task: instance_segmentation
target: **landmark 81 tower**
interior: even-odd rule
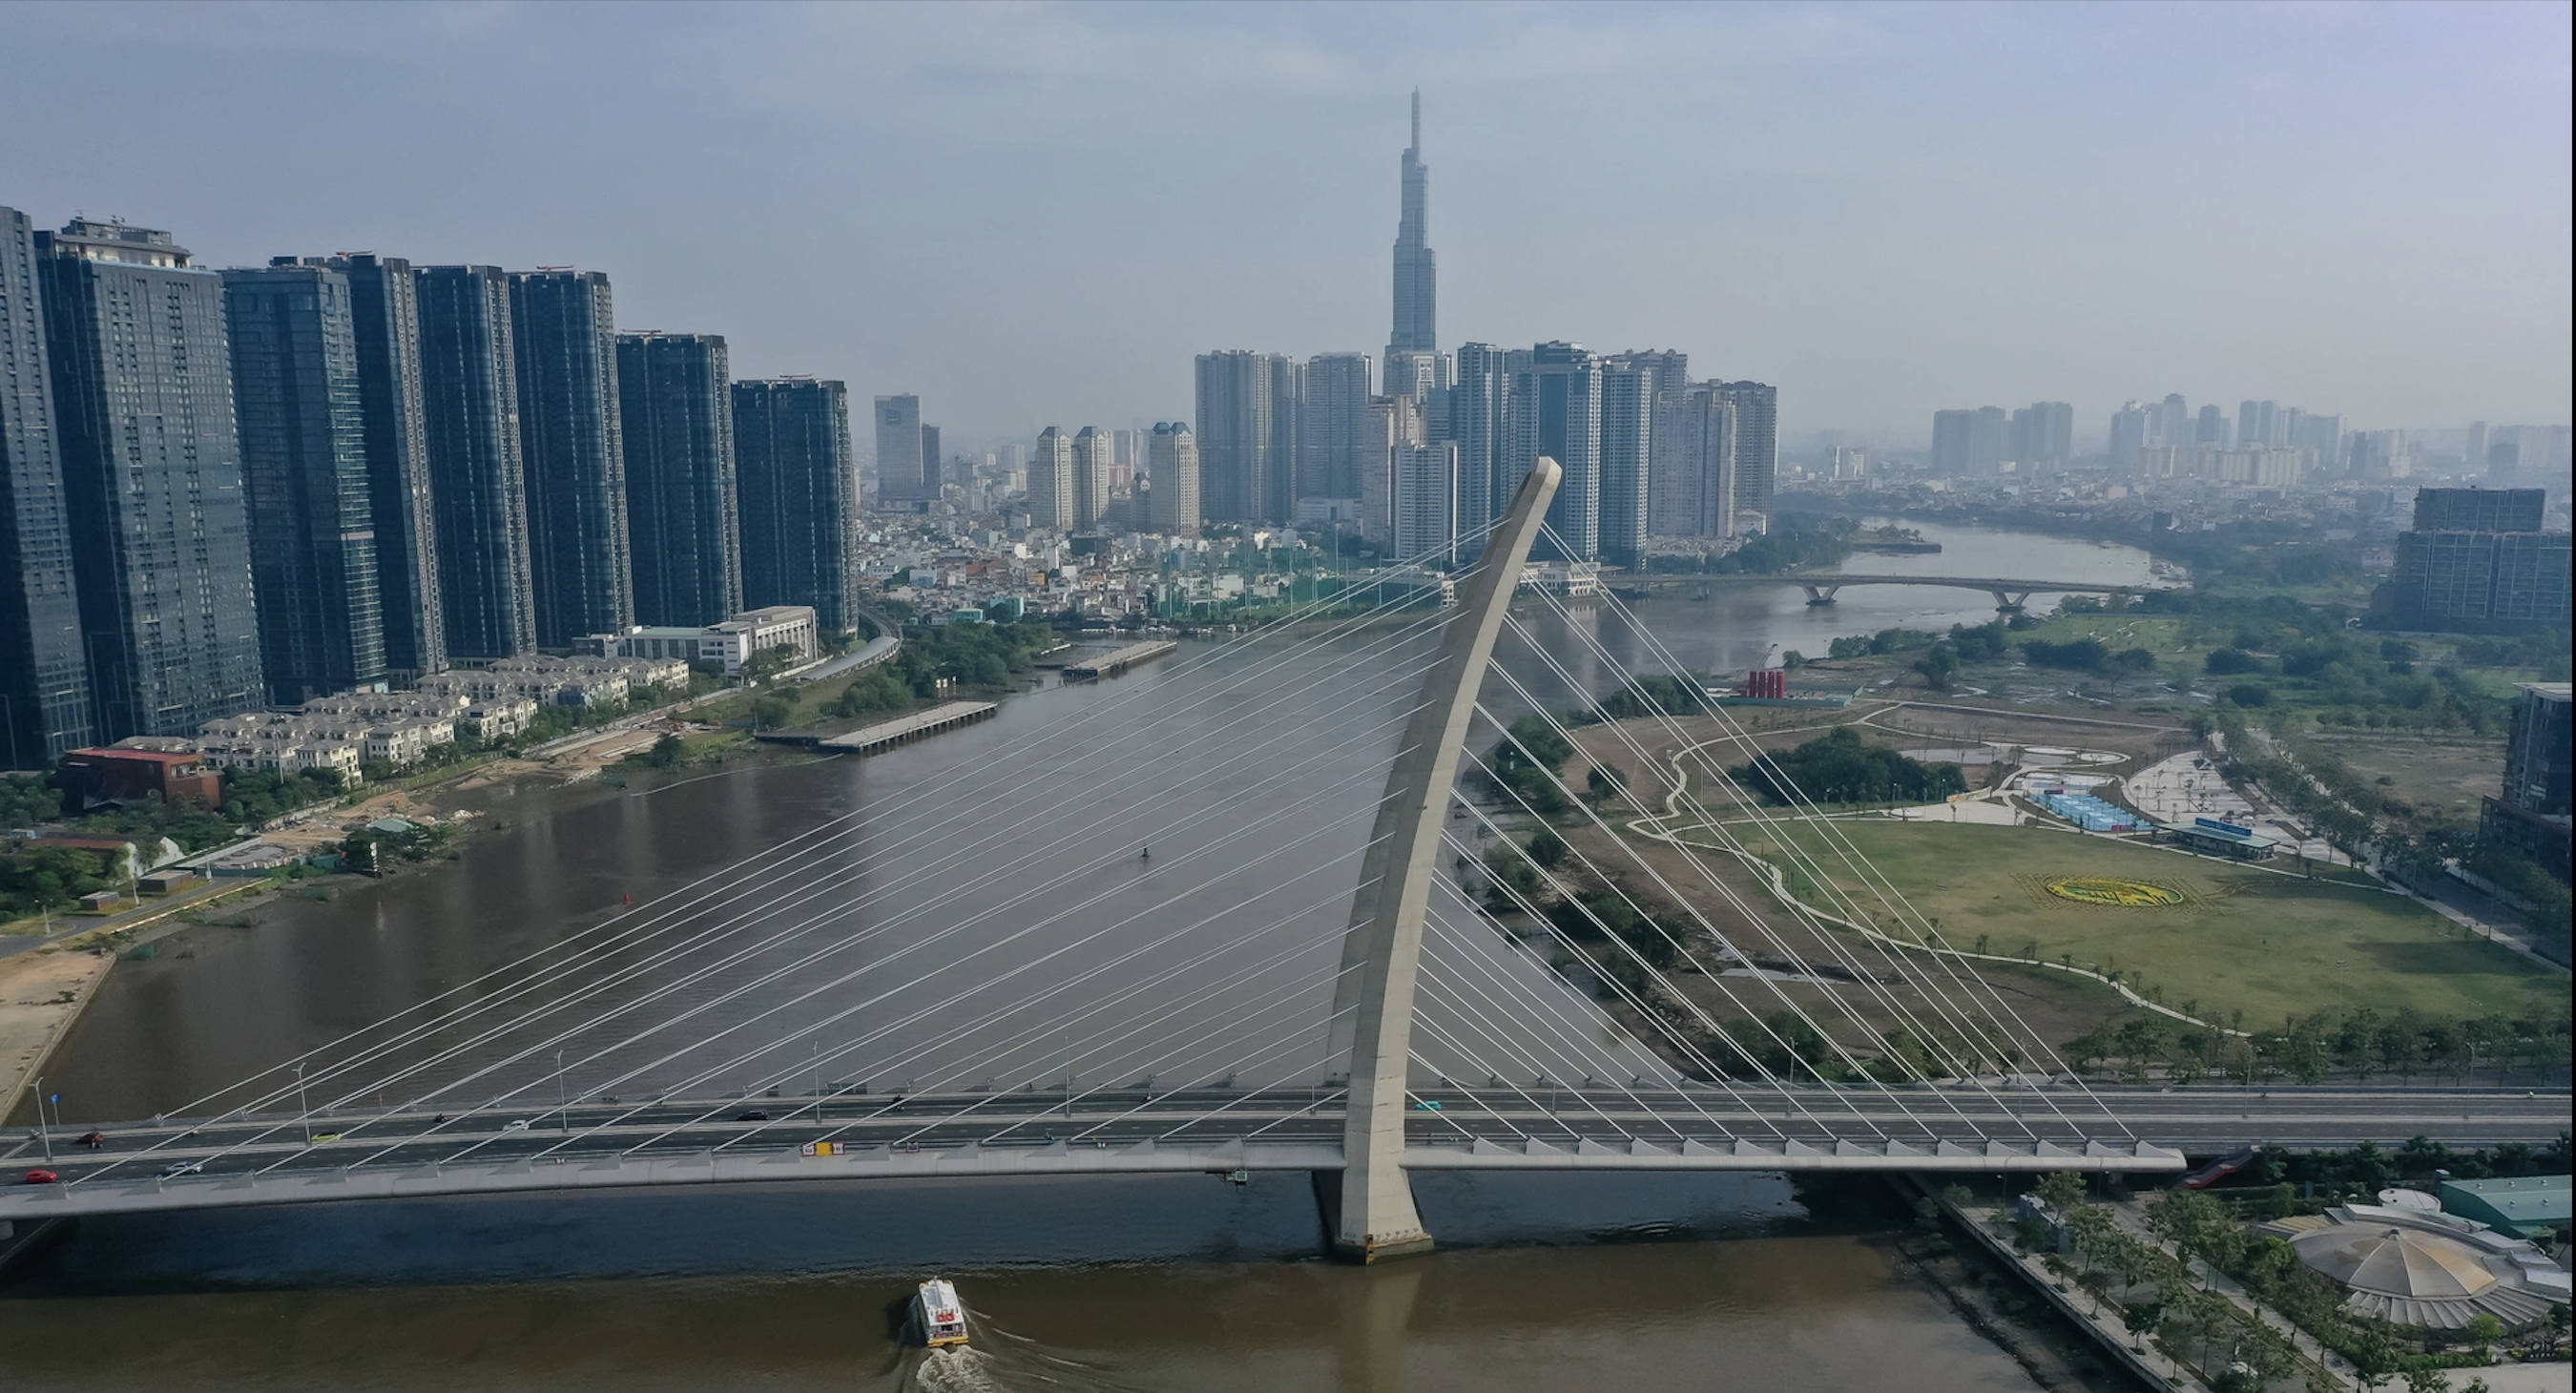
[[[1411,107],[1411,143],[1402,155],[1402,207],[1398,233],[1393,250],[1393,322],[1386,360],[1391,369],[1402,353],[1436,353],[1436,282],[1433,252],[1427,243],[1427,169],[1421,161],[1421,107],[1419,90],[1413,92]]]

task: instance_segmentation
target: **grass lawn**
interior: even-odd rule
[[[2501,787],[2506,743],[2501,737],[2440,737],[2399,731],[2358,734],[2324,732],[2308,737],[2317,745],[2333,752],[2358,774],[2370,779],[2388,779],[2381,791],[2416,808],[2418,816],[2439,816],[2474,826],[2480,815],[2480,796],[2497,793]]]
[[[1982,934],[1990,951],[2019,956],[2035,939],[2041,957],[2144,976],[2137,988],[2205,1019],[2270,1024],[2331,1005],[2413,1008],[2428,1015],[2458,1017],[2567,1001],[2568,978],[2461,931],[2417,903],[2376,890],[2294,877],[2088,836],[2029,827],[1914,825],[1860,821],[1841,824],[1858,847],[1957,948],[1973,948]],[[2183,897],[2180,905],[2132,908],[2078,904],[2050,895],[2046,882],[2063,877],[2117,877],[2171,889]]]

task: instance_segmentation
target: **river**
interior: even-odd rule
[[[1812,1206],[1782,1177],[1428,1177],[1419,1188],[1440,1254],[1374,1272],[1316,1264],[1316,1210],[1302,1180],[1260,1175],[1241,1188],[1214,1178],[893,1186],[245,1211],[90,1222],[0,1299],[0,1368],[17,1387],[679,1388],[781,1386],[1202,1389],[1688,1387],[1984,1389],[2036,1385],[1882,1255],[1883,1205],[1848,1193]],[[152,960],[119,965],[47,1073],[70,1121],[187,1110],[246,1076],[579,935],[612,936],[749,856],[764,895],[723,922],[739,961],[656,998],[633,951],[636,984],[598,993],[599,1024],[492,1077],[467,1077],[439,1052],[461,1034],[432,1031],[386,1056],[413,1069],[389,1087],[600,1096],[603,1090],[998,1086],[1235,1068],[1264,1081],[1320,1074],[1332,943],[1405,684],[1352,680],[1419,648],[1381,631],[1266,670],[1253,649],[1012,699],[999,719],[868,760],[774,761],[677,782],[485,789],[471,799],[494,823],[455,860],[181,935]],[[1971,590],[1855,587],[1821,610],[1787,587],[1659,597],[1639,608],[1657,644],[1694,669],[1741,670],[1777,647],[1819,651],[1835,635],[1986,620],[1990,602]],[[1534,1045],[1456,996],[1424,1007],[1445,1029],[1439,1070],[1554,1073],[1652,1067],[1494,936],[1453,928],[1430,956],[1549,1029]],[[1853,558],[1852,570],[2143,581],[2144,553],[2077,541],[1926,525],[1942,556]],[[889,1341],[881,1308],[933,1267],[959,1280],[982,1325],[971,1357],[904,1355]],[[1624,662],[1655,670],[1648,643],[1599,610],[1563,619],[1523,607],[1522,622],[1579,686],[1606,680],[1576,624]],[[726,1046],[722,1065],[631,1065],[633,1026],[660,1003],[682,1003]],[[1066,982],[1135,989],[1085,1027],[1025,1028],[1034,1011],[1061,1017]],[[1563,704],[1567,685],[1511,634],[1497,656],[1539,701]],[[732,989],[762,977],[817,984],[789,1006],[752,1009]],[[1150,1051],[1112,1027],[1135,1018],[1159,1023]],[[1517,702],[1489,683],[1486,702],[1508,718]]]

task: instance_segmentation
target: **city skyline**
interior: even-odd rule
[[[1390,12],[1392,43],[1369,43],[1335,16],[1203,11],[1157,26],[1124,9],[1034,11],[1010,33],[974,13],[655,10],[567,64],[568,21],[542,12],[403,8],[280,19],[280,11],[15,9],[0,51],[47,54],[43,69],[0,58],[31,130],[10,199],[48,219],[73,211],[186,230],[201,265],[259,265],[278,252],[364,245],[420,263],[582,264],[616,280],[625,326],[728,334],[746,376],[807,372],[934,401],[953,441],[1030,438],[1047,419],[1139,423],[1180,413],[1191,356],[1212,344],[1262,342],[1299,356],[1374,350],[1388,311],[1385,163],[1417,84],[1435,117],[1450,341],[1670,343],[1750,378],[1796,384],[1787,431],[1920,432],[1931,410],[1971,400],[2067,400],[2088,424],[2150,385],[2201,400],[2299,399],[2375,427],[2567,418],[2566,152],[2564,71],[2530,56],[2565,49],[2562,10],[2160,11],[2158,33],[2203,59],[2209,78],[2258,69],[2264,77],[2204,114],[2139,76],[2086,84],[2073,75],[2112,62],[2143,11],[1502,11],[1458,37],[1425,12]],[[111,71],[107,87],[144,106],[204,99],[253,121],[267,102],[296,99],[399,130],[441,121],[419,164],[307,184],[225,176],[239,162],[189,123],[117,167],[85,167],[65,120]],[[2213,217],[2197,198],[2141,196],[2115,169],[2145,157],[2215,189],[2260,188],[2259,217]],[[1898,107],[1936,59],[1951,79],[2011,67],[2017,84],[1910,125]],[[883,78],[780,99],[748,78],[755,51],[770,62],[859,61]],[[1057,54],[1104,54],[1131,42],[1175,58],[1114,91],[1066,83]],[[716,254],[743,225],[819,230],[844,252],[815,262]],[[641,72],[687,89],[689,132],[606,99]],[[1083,187],[1114,191],[1132,213],[1091,229],[1020,214]],[[1603,121],[1707,130],[1705,141],[1600,141]],[[1228,71],[1243,56],[1245,100],[1218,106],[1183,68]],[[2001,217],[1990,184],[2044,171],[2046,197]],[[2400,84],[2424,96],[2393,135],[2368,93]],[[672,188],[725,210],[699,224],[659,216]],[[268,79],[203,88],[208,53]],[[1549,198],[1530,200],[1514,170],[1533,160],[1553,170]],[[2080,265],[2061,249],[2077,226],[2110,228]],[[552,57],[558,81],[520,83],[516,65]],[[1615,208],[1615,254],[1601,252],[1601,207]],[[2337,211],[2366,196],[2381,213],[2359,220]],[[1546,104],[1513,90],[1549,78]],[[484,199],[454,197],[469,170]]]

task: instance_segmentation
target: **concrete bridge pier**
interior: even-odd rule
[[[1403,1163],[1409,1096],[1410,1041],[1425,917],[1460,756],[1475,713],[1479,687],[1522,568],[1563,471],[1555,461],[1542,456],[1522,482],[1504,519],[1497,524],[1449,619],[1385,785],[1362,868],[1337,980],[1332,1043],[1347,1063],[1348,1098],[1338,1205],[1325,1205],[1336,1256],[1363,1263],[1428,1251],[1433,1241],[1421,1223]]]
[[[1806,592],[1808,606],[1828,606],[1835,604],[1839,585],[1826,585],[1806,584],[1801,587]]]
[[[2016,614],[2024,610],[2031,591],[2010,592],[2002,590],[1990,591],[1994,599],[1999,613]]]

